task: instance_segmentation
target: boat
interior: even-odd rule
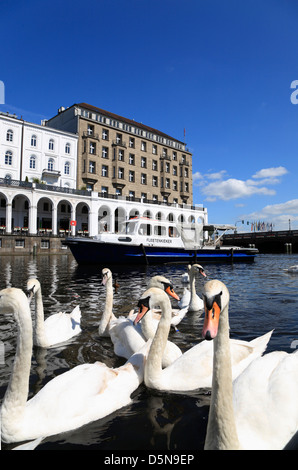
[[[121,265],[147,265],[171,263],[214,262],[232,262],[237,261],[248,262],[253,261],[258,252],[256,248],[243,248],[236,246],[222,246],[220,239],[224,233],[234,227],[221,225],[213,226],[193,223],[178,225],[170,221],[156,220],[144,217],[134,217],[122,223],[117,233],[110,233],[103,231],[92,237],[71,236],[66,238],[64,244],[68,246],[78,264]],[[219,230],[223,231],[222,235],[212,240],[208,235],[212,231],[217,234]]]

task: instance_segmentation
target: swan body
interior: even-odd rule
[[[133,320],[134,316],[132,311],[126,318],[122,316],[117,318],[112,312],[113,300],[112,273],[107,267],[102,270],[103,278],[103,284],[106,285],[106,303],[104,312],[101,320],[99,329],[109,334],[114,346],[114,351],[116,355],[127,359],[133,354],[142,348],[149,338],[153,338],[157,327],[160,316],[154,317],[154,313],[150,312],[148,316],[141,325],[134,325]],[[164,352],[163,361],[163,366],[166,367],[182,354],[180,348],[172,342],[168,341]],[[162,277],[163,279],[160,289],[164,289],[172,295],[176,295],[171,284],[167,279]]]
[[[179,307],[182,308],[188,307],[188,311],[192,312],[195,311],[202,310],[204,306],[203,300],[200,297],[196,292],[195,283],[195,274],[197,270],[202,276],[207,277],[202,266],[198,264],[193,265],[189,265],[188,267],[190,282],[190,290],[185,287],[181,300],[178,303]]]
[[[37,439],[78,428],[87,423],[101,418],[132,402],[130,396],[143,380],[144,361],[147,345],[140,351],[134,355],[121,367],[113,369],[100,362],[92,364],[82,364],[56,377],[49,382],[32,398],[27,402],[32,350],[32,323],[30,309],[26,296],[22,290],[14,288],[10,288],[0,291],[0,309],[1,313],[13,312],[18,326],[18,338],[15,359],[10,379],[1,408],[1,428],[2,440],[6,443]]]
[[[201,342],[187,351],[167,367],[163,369],[161,360],[163,352],[167,339],[170,327],[171,311],[170,301],[163,291],[159,289],[150,288],[144,293],[139,301],[140,311],[135,321],[136,323],[141,320],[149,309],[153,308],[156,303],[160,304],[162,309],[162,314],[160,322],[149,351],[145,366],[144,377],[144,381],[147,387],[163,391],[189,391],[204,387],[211,387],[212,381],[213,353],[213,349],[209,341],[204,341]],[[233,377],[236,378],[241,371],[253,360],[263,353],[271,336],[272,332],[270,332],[265,335],[250,342],[234,340],[230,340],[233,362]]]
[[[214,347],[214,362],[211,400],[205,445],[205,449],[255,449],[283,449],[295,434],[298,428],[298,405],[297,401],[298,387],[298,356],[297,352],[289,354],[282,351],[273,352],[257,358],[233,381],[231,363],[231,352],[229,346],[229,322],[228,317],[229,293],[226,287],[222,282],[216,280],[205,283],[205,318],[203,330],[203,336],[213,341]]]
[[[293,265],[286,269],[284,269],[284,271],[289,273],[298,274],[298,265]]]
[[[34,345],[41,347],[50,347],[63,342],[67,341],[81,332],[80,319],[81,321],[81,314],[80,307],[76,306],[70,314],[68,314],[61,312],[51,315],[44,321],[44,312],[41,288],[40,282],[34,278],[30,278],[27,283],[27,289],[30,293],[30,298],[34,295],[36,299],[36,317],[34,335]]]

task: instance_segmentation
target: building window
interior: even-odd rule
[[[141,150],[146,152],[146,142],[142,141],[141,144]]]
[[[122,144],[122,135],[118,133],[116,135],[116,143],[118,144]]]
[[[5,155],[5,165],[12,165],[12,153],[11,151],[7,151]]]
[[[167,157],[167,150],[168,149],[164,148],[162,150],[162,155],[163,157]]]
[[[158,180],[157,176],[153,176],[152,179],[152,186],[157,187],[158,185]]]
[[[122,168],[118,168],[118,178],[120,179],[124,179],[124,169]]]
[[[68,162],[66,162],[64,166],[64,173],[65,175],[69,175],[70,173],[70,163]]]
[[[12,142],[13,140],[13,132],[10,128],[7,132],[6,137],[6,141]]]
[[[89,153],[91,154],[95,154],[96,152],[96,144],[94,142],[90,142],[89,149]]]
[[[97,172],[95,171],[96,167],[96,165],[94,161],[90,161],[89,164],[89,173],[95,174],[93,173]]]
[[[37,145],[37,139],[36,135],[32,135],[31,138],[31,146],[36,147]]]
[[[133,154],[129,154],[129,164],[131,165],[135,165],[135,155]]]
[[[135,139],[131,137],[129,139],[129,147],[131,148],[135,148]]]
[[[118,156],[118,160],[120,161],[124,161],[124,150],[120,149],[119,148]]]
[[[65,152],[66,154],[70,154],[70,143],[66,143],[65,148]]]
[[[165,169],[166,173],[169,173],[170,171],[170,163],[166,162],[165,165]]]
[[[170,188],[170,179],[166,178],[165,183],[165,188]]]
[[[173,160],[176,161],[177,161],[177,152],[175,151],[173,151],[173,155],[171,156],[173,156]]]
[[[147,194],[145,193],[141,193],[141,202],[145,202],[147,199]]]
[[[130,170],[129,173],[129,182],[134,182],[135,180],[135,172]]]
[[[116,194],[117,196],[121,196],[122,194],[122,189],[120,188],[116,188]]]
[[[49,141],[49,150],[54,150],[54,141],[55,140],[51,139]]]
[[[102,158],[108,159],[108,147],[102,147]]]
[[[87,131],[87,135],[90,136],[94,134],[94,126],[92,125],[88,125]]]
[[[102,165],[102,171],[101,173],[102,177],[108,177],[108,166],[104,165]]]
[[[141,184],[147,184],[147,178],[146,174],[143,174],[142,172],[141,177]]]
[[[153,195],[152,198],[153,201],[156,202],[158,201],[158,196],[157,195]]]
[[[54,161],[53,159],[49,159],[48,162],[48,168],[46,168],[50,171],[53,171],[54,169]]]
[[[36,169],[36,157],[33,155],[30,156],[29,164],[29,168],[32,169]]]
[[[185,168],[184,171],[184,175],[187,179],[188,177],[188,168]]]
[[[173,176],[177,176],[177,166],[173,166]]]
[[[141,167],[143,168],[147,168],[147,161],[146,157],[141,157]]]
[[[189,184],[187,183],[185,183],[185,192],[189,192]]]
[[[108,192],[108,187],[104,186],[102,186],[101,189],[101,193],[103,194],[107,194]]]
[[[157,170],[158,168],[158,164],[157,160],[152,160],[152,170]]]
[[[105,140],[109,140],[109,131],[107,129],[103,129],[102,132],[102,139]]]
[[[157,155],[157,145],[153,144],[152,147],[152,153],[155,155]]]
[[[135,197],[135,191],[129,191],[129,198],[134,199]]]

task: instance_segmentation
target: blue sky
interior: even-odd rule
[[[0,3],[1,47],[0,79],[5,84],[5,104],[0,104],[0,111],[9,111],[29,121],[35,122],[52,117],[60,106],[70,106],[77,102],[85,102],[154,127],[180,140],[185,140],[189,149],[193,154],[194,202],[208,207],[209,223],[237,223],[238,228],[247,228],[237,221],[262,221],[273,223],[276,229],[285,228],[298,228],[298,105],[291,102],[292,82],[298,79],[298,0],[90,0],[86,2],[75,0],[16,0]]]

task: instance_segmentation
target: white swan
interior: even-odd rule
[[[171,315],[171,307],[169,299],[163,291],[155,288],[150,288],[142,296],[139,302],[139,313],[135,321],[137,324],[149,310],[159,303],[162,309],[162,314],[157,331],[152,342],[145,366],[144,379],[145,384],[150,388],[167,391],[186,391],[193,390],[203,387],[211,387],[212,377],[213,351],[209,341],[202,341],[198,344],[187,351],[169,366],[162,370],[162,356],[167,339],[170,327]],[[230,344],[232,352],[233,370],[233,378],[237,377],[250,362],[263,353],[271,336],[272,332],[269,333],[250,342],[234,340],[230,339]]]
[[[233,384],[232,380],[229,335],[229,321],[228,317],[229,295],[228,289],[222,282],[215,280],[206,283],[204,296],[206,304],[203,336],[210,339],[214,339],[214,362],[211,401],[205,445],[205,449],[282,449],[287,444],[298,429],[298,354],[279,351],[267,354],[254,360],[238,377]]]
[[[106,286],[106,299],[105,308],[99,326],[99,334],[109,336],[113,342],[115,354],[119,356],[127,359],[141,348],[147,340],[154,337],[160,316],[158,314],[153,319],[153,312],[150,312],[147,319],[139,325],[135,326],[133,322],[134,317],[132,310],[127,317],[121,316],[116,318],[112,311],[113,305],[113,290],[112,273],[107,267],[102,270],[103,279],[102,283]],[[168,366],[178,357],[182,354],[180,348],[172,342],[168,341],[164,353],[162,363],[164,367]],[[172,284],[165,278],[161,276],[157,276],[156,284],[160,286],[159,289],[165,289],[165,291],[175,298],[177,295],[174,291]]]
[[[165,277],[160,275],[156,275],[150,279],[148,284],[148,288],[155,287],[159,288],[165,291],[169,295],[175,299],[178,300],[178,304],[179,308],[172,308],[172,313],[171,326],[177,330],[177,326],[183,319],[188,311],[188,304],[183,307],[183,308],[179,306],[180,298],[175,292],[172,283]],[[160,315],[161,311],[160,309],[153,309],[153,316],[155,324],[155,330],[157,327],[157,323],[160,319]]]
[[[181,275],[181,279],[182,283],[189,283],[190,280],[189,275],[189,271],[191,267],[191,265],[188,265],[187,268],[187,272],[186,272]]]
[[[45,437],[78,428],[90,422],[101,418],[130,403],[131,399],[131,394],[143,380],[144,361],[147,345],[140,351],[134,355],[121,367],[113,369],[100,362],[92,364],[82,364],[56,377],[46,384],[34,397],[27,402],[32,350],[32,324],[30,307],[25,294],[21,289],[9,288],[0,291],[0,310],[2,314],[13,313],[18,326],[18,335],[15,359],[10,380],[4,398],[1,409],[1,435],[4,442],[17,442]]]
[[[184,287],[184,291],[180,301],[178,303],[179,307],[182,308],[188,307],[188,311],[193,312],[191,311],[196,311],[201,310],[205,307],[203,301],[196,292],[195,283],[195,274],[197,270],[203,277],[207,277],[202,266],[198,264],[193,264],[192,266],[188,266],[189,271],[190,283],[190,290]]]
[[[37,346],[47,348],[66,341],[75,336],[81,332],[80,319],[81,321],[81,312],[79,306],[76,306],[70,314],[62,312],[50,315],[45,321],[44,318],[44,312],[42,294],[40,282],[34,278],[30,278],[27,282],[27,290],[30,296],[30,300],[35,295],[36,307],[35,319],[34,338],[34,344]]]
[[[298,265],[292,265],[294,266],[290,266],[290,267],[283,270],[286,272],[296,274],[298,273]]]

